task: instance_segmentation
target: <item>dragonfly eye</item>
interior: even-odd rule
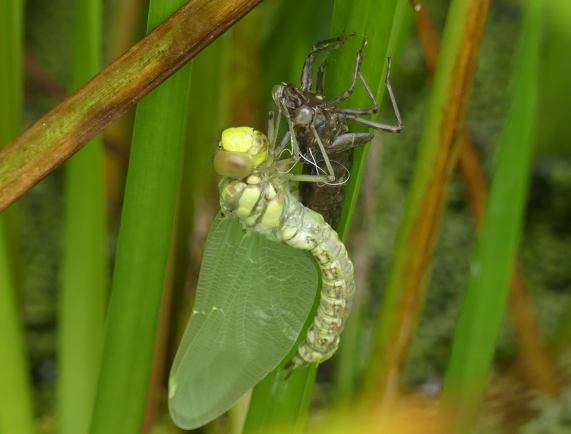
[[[220,149],[216,153],[214,159],[214,169],[219,175],[235,179],[240,179],[250,175],[254,168],[254,163],[251,155],[242,152],[226,151]]]

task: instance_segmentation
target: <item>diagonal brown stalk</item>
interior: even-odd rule
[[[0,152],[0,212],[78,150],[106,126],[161,83],[262,0],[191,0],[117,60],[108,66],[90,81],[44,116]]]
[[[489,0],[453,0],[451,4],[447,21],[445,35],[447,49],[440,62],[426,123],[404,222],[399,235],[399,240],[387,287],[387,292],[377,326],[377,338],[368,374],[368,397],[376,396],[380,393],[384,402],[392,402],[398,391],[398,380],[412,339],[414,335],[430,271],[434,251],[446,203],[448,188],[456,164],[458,152],[458,137],[462,127],[472,85],[479,48],[487,15]]]
[[[516,267],[511,285],[508,313],[509,319],[517,339],[519,354],[519,361],[522,365],[528,382],[535,388],[551,395],[556,395],[559,390],[556,367],[547,350],[547,346],[541,334],[535,313],[527,295],[525,280],[519,267]],[[465,128],[460,135],[458,144],[459,152],[457,166],[464,188],[469,207],[479,228],[483,219],[488,194],[487,183],[478,153],[472,141],[469,131]],[[416,26],[430,77],[434,74],[440,52],[438,37],[428,14],[424,8],[418,8],[416,16]]]

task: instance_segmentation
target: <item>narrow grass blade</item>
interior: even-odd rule
[[[523,32],[517,61],[514,70],[511,106],[498,149],[498,158],[485,217],[472,266],[466,294],[454,340],[451,358],[445,380],[444,397],[456,405],[459,411],[455,415],[455,433],[468,432],[474,421],[490,372],[496,341],[503,323],[510,281],[513,275],[515,258],[520,235],[529,180],[534,140],[538,75],[538,53],[540,33],[540,20],[541,2],[537,0],[527,0]]]
[[[571,57],[567,55],[571,42],[571,3],[566,0],[553,0],[546,3],[546,10],[545,14],[546,22],[544,40],[550,42],[542,47],[542,55],[540,69],[541,80],[543,84],[539,100],[539,115],[538,124],[542,125],[541,134],[537,139],[538,153],[565,156],[571,155],[571,123],[566,115],[569,102],[568,97],[571,93],[571,81],[567,78],[571,76]],[[561,322],[551,344],[552,352],[556,357],[568,349],[571,341],[571,301],[565,308],[566,316]]]
[[[105,128],[103,135],[105,144],[113,144],[105,151],[105,170],[107,194],[108,215],[114,217],[120,215],[120,208],[124,190],[129,151],[132,137],[133,122],[135,111],[133,107]],[[104,63],[117,59],[139,40],[144,36],[146,21],[148,0],[125,0],[118,2],[112,2],[106,13],[108,17],[106,29],[110,29],[106,38],[106,46]]]
[[[196,281],[200,265],[200,254],[203,250],[208,228],[204,223],[213,219],[218,206],[217,199],[213,194],[216,190],[215,177],[212,162],[212,153],[216,147],[223,124],[222,105],[221,100],[228,82],[223,79],[223,58],[227,43],[225,35],[206,48],[192,62],[192,76],[190,85],[188,135],[184,149],[184,157],[175,222],[176,226],[173,250],[173,315],[170,326],[175,330],[171,333],[172,345],[169,363],[171,362],[189,318]],[[192,245],[189,249],[189,239]]]
[[[286,383],[278,371],[271,373],[254,391],[245,431],[247,433],[270,432],[273,426],[288,426],[295,432],[302,432],[309,408],[316,372],[316,366],[311,366],[294,373]],[[383,67],[386,59],[397,0],[385,0],[381,1],[367,0],[354,1],[339,0],[334,2],[332,22],[332,36],[355,32],[368,38],[369,44],[366,49],[366,60],[363,65],[363,73],[379,99],[384,89]],[[364,162],[364,151],[359,151],[354,163],[344,211],[338,229],[342,237],[346,237],[352,212],[354,208],[361,179]],[[336,56],[334,77],[329,84],[328,90],[332,95],[347,89],[353,67],[355,53],[350,50],[343,50],[338,59]],[[353,99],[356,106],[367,106],[367,100],[364,95]]]
[[[228,95],[227,82],[224,78],[225,66],[223,56],[227,52],[228,42],[227,35],[224,35],[203,51],[193,62],[193,70],[191,83],[189,116],[188,159],[188,179],[185,184],[193,200],[200,199],[209,194],[208,187],[212,186],[215,178],[212,162],[212,156],[219,140],[219,134],[227,115],[220,102]]]
[[[91,434],[135,434],[140,431],[151,370],[158,318],[168,256],[187,116],[187,104],[190,70],[187,65],[143,101],[137,107],[130,163],[120,229],[101,371],[91,429]],[[150,4],[147,30],[150,31],[184,2],[180,0],[159,1],[153,0]]]
[[[554,155],[569,156],[571,152],[571,144],[569,140],[571,133],[571,122],[568,122],[567,109],[569,102],[568,97],[571,93],[571,58],[568,54],[571,43],[571,2],[564,0],[551,0],[545,2],[546,13],[545,40],[549,42],[542,47],[540,71],[543,83],[539,100],[540,108],[539,121],[542,126],[542,135],[538,137],[537,148],[538,153],[542,155]]]
[[[271,27],[273,30],[265,42],[263,47],[262,58],[264,74],[261,88],[262,104],[268,104],[272,101],[271,96],[272,87],[280,82],[299,83],[301,68],[309,50],[314,43],[328,37],[330,21],[334,0],[311,1],[301,0],[282,0],[277,13],[277,18]],[[295,10],[295,20],[291,19],[291,10]],[[288,55],[284,56],[287,51]]]
[[[378,102],[382,101],[385,88],[385,76],[387,57],[391,55],[388,50],[391,38],[397,5],[401,0],[386,0],[380,1],[363,0],[359,1],[337,0],[334,4],[332,23],[332,35],[355,32],[368,38],[368,45],[365,50],[365,59],[363,63],[362,72],[374,93]],[[346,198],[343,210],[337,230],[342,240],[346,240],[350,226],[351,219],[356,205],[369,146],[356,148],[353,157],[353,162],[350,181],[347,187]],[[354,64],[355,54],[349,50],[343,50],[335,65],[336,73],[330,82],[333,94],[341,92],[347,88]],[[352,97],[353,104],[366,107],[370,104],[365,94],[357,94]]]
[[[2,57],[0,64],[0,86],[2,86],[2,97],[0,101],[0,148],[20,132],[21,125],[23,90],[22,52],[23,24],[23,0],[5,0],[0,5],[0,18],[2,25],[0,29],[0,53]]]
[[[351,401],[356,384],[357,368],[359,364],[359,353],[358,348],[361,324],[360,319],[359,304],[356,300],[351,315],[346,326],[336,360],[336,400],[338,405],[342,406]],[[343,215],[338,229],[345,240],[349,230],[353,212],[358,202],[366,164],[371,159],[368,146],[353,153],[354,162],[351,173],[351,178],[356,181],[349,185],[344,207],[345,214]],[[380,44],[379,51],[384,48],[384,52],[378,51],[372,56],[378,56],[383,59],[390,55],[394,62],[398,54],[398,50],[410,28],[412,21],[412,10],[407,2],[398,0],[394,8],[394,17],[392,21],[392,29],[388,43]],[[379,67],[374,73],[367,76],[367,80],[377,88],[377,101],[382,101],[384,93],[384,75]],[[364,291],[364,285],[359,286],[358,281],[365,282],[363,276],[356,275],[357,291]],[[378,135],[370,146],[382,146],[382,138]],[[385,104],[382,111],[387,112],[392,109]],[[366,99],[361,98],[358,104],[367,104]],[[367,53],[365,63],[369,62],[371,55]],[[356,274],[359,270],[359,265],[356,263]],[[355,252],[353,256],[359,255],[363,252]],[[381,24],[384,26],[389,25],[388,21]],[[363,258],[362,264],[370,258]]]
[[[25,348],[13,282],[12,267],[6,241],[5,226],[5,220],[0,216],[0,337],[3,347],[0,359],[0,418],[3,430],[16,433],[31,434],[35,432],[30,386],[28,376],[28,364],[26,358]]]
[[[260,102],[260,86],[261,78],[264,72],[261,67],[261,45],[260,30],[262,18],[261,8],[257,8],[232,28],[228,35],[227,47],[225,59],[226,63],[226,87],[228,107],[227,115],[232,125],[248,125],[262,131],[267,128],[267,106],[262,110]]]
[[[6,215],[0,215],[0,339],[3,347],[0,358],[0,419],[3,432],[31,434],[35,431],[27,362],[24,342],[19,315],[12,259]],[[21,121],[23,93],[22,76],[22,64],[23,34],[22,30],[23,14],[23,2],[19,0],[5,0],[0,5],[0,148],[18,133]]]
[[[59,334],[60,343],[58,358],[58,431],[63,434],[80,434],[88,432],[97,381],[104,324],[104,316],[107,282],[106,222],[103,159],[103,146],[101,138],[96,138],[65,165],[65,188],[64,237],[61,282]],[[101,29],[102,5],[100,0],[79,1],[75,2],[72,88],[78,87],[98,72],[101,61]]]
[[[450,6],[443,37],[440,61],[436,73],[424,131],[415,168],[404,219],[399,235],[385,295],[377,324],[375,345],[366,380],[368,393],[372,398],[380,395],[385,399],[392,400],[397,392],[400,370],[404,363],[414,333],[424,297],[424,293],[429,277],[433,251],[438,236],[441,219],[446,202],[448,187],[456,162],[458,140],[457,135],[461,128],[470,92],[479,47],[486,19],[489,0],[453,0]]]
[[[254,389],[244,430],[244,434],[258,434],[276,432],[283,432],[281,428],[286,427],[291,434],[300,434],[304,432],[317,369],[313,367],[295,371],[288,380],[284,382],[282,366],[275,371],[271,373],[260,383]]]

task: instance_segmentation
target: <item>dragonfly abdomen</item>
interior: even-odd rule
[[[291,224],[286,224],[282,233],[284,242],[294,247],[309,251],[313,256],[320,267],[322,278],[322,288],[320,296],[320,302],[314,319],[308,330],[305,340],[300,346],[296,355],[291,362],[291,368],[297,368],[312,363],[320,363],[330,358],[338,348],[340,336],[350,311],[355,288],[353,272],[353,267],[344,244],[340,240],[336,232],[326,223],[321,215],[305,207],[295,199],[289,203],[295,207],[298,223],[297,227]]]
[[[353,268],[346,249],[336,233],[320,214],[304,206],[287,189],[266,179],[261,179],[253,174],[244,181],[226,179],[221,182],[221,206],[224,211],[238,217],[244,227],[285,243],[297,249],[310,252],[320,267],[322,278],[322,287],[319,306],[313,321],[309,328],[305,339],[291,362],[293,368],[301,367],[311,363],[320,363],[330,358],[338,348],[340,337],[350,310],[355,290]]]

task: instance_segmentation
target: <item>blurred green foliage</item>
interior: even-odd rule
[[[569,262],[571,239],[571,125],[567,118],[571,81],[571,58],[568,54],[571,38],[571,25],[566,0],[553,1],[547,17],[541,54],[540,125],[523,237],[519,255],[544,335],[550,340],[571,316],[571,269]],[[58,273],[62,224],[62,190],[61,173],[56,171],[23,197],[21,222],[25,277],[22,289],[23,312],[39,416],[49,419],[53,412],[53,386],[57,368],[55,345],[57,329]],[[386,277],[393,253],[394,239],[399,227],[423,124],[430,87],[417,38],[413,34],[404,45],[392,72],[393,83],[407,129],[399,136],[383,135],[377,215],[378,227],[369,239],[374,252],[370,288],[360,290],[369,292],[371,301],[366,307],[358,348],[365,354],[369,351],[373,318],[383,294]],[[425,306],[403,380],[408,387],[432,395],[438,390],[449,359],[450,347],[475,238],[474,222],[468,211],[461,185],[456,179],[452,186]],[[519,2],[503,0],[492,3],[467,121],[488,172],[494,167],[493,148],[498,139],[509,103],[508,90],[515,46],[514,40],[520,29],[521,17]],[[269,106],[269,88],[280,80],[297,82],[302,60],[312,43],[327,35],[331,13],[331,2],[265,1],[260,10],[260,52],[252,53],[252,62],[259,62],[260,76],[258,93],[262,96],[259,111],[263,117]],[[58,100],[33,73],[39,70],[54,87],[65,88],[71,79],[71,0],[55,0],[50,3],[34,0],[26,2],[26,53],[36,61],[35,66],[28,66],[25,120],[27,125],[55,104]],[[541,401],[538,405],[544,416],[522,429],[524,433],[550,425],[564,405]],[[322,407],[331,401],[330,370],[326,364],[321,371],[314,400]],[[498,360],[505,365],[514,358],[512,334],[507,330],[501,339],[497,353]],[[447,1],[424,2],[440,29],[446,13]],[[213,100],[228,101],[224,83],[201,102],[212,117]],[[202,147],[198,156],[203,165],[209,162],[209,149]],[[212,73],[219,77],[221,65],[215,60]],[[106,17],[114,5],[106,1]],[[109,247],[111,261],[115,247],[112,241]],[[208,76],[208,68],[204,66],[201,76]],[[189,233],[179,234],[187,242]]]

